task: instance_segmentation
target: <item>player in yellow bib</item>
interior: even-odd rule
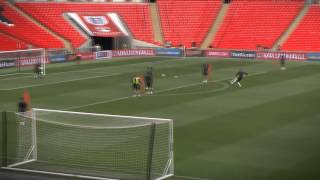
[[[134,96],[140,96],[140,82],[141,80],[139,76],[134,76],[132,80],[132,83],[134,91]]]

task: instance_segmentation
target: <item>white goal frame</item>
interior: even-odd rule
[[[7,57],[15,59],[15,65],[19,72],[21,67],[20,62],[20,60],[24,59],[29,57],[24,57],[18,54],[20,53],[36,51],[40,51],[41,52],[40,57],[40,61],[42,69],[42,72],[44,76],[46,73],[46,50],[43,48],[35,48],[33,49],[18,50],[10,51],[0,51],[0,60],[2,59],[1,56],[1,54],[8,54],[12,53],[13,55]],[[11,75],[15,75],[13,74],[8,74]]]
[[[168,138],[169,144],[168,155],[169,159],[167,161],[166,166],[163,173],[160,177],[153,180],[160,180],[168,178],[174,175],[174,163],[173,140],[173,119],[155,118],[148,117],[128,116],[121,115],[101,114],[93,113],[79,112],[56,110],[44,109],[34,108],[28,113],[31,113],[31,117],[32,121],[31,125],[32,131],[32,144],[28,152],[23,161],[12,164],[8,164],[7,166],[1,168],[3,169],[24,172],[38,173],[40,174],[55,175],[68,177],[72,177],[88,179],[103,180],[116,180],[116,179],[94,176],[89,176],[77,174],[46,171],[28,169],[16,167],[25,164],[37,161],[37,127],[36,129],[37,124],[36,113],[37,111],[48,112],[48,113],[53,112],[83,115],[110,117],[134,119],[147,120],[151,122],[148,125],[153,124],[152,122],[158,121],[164,121],[169,123],[169,133]],[[102,127],[82,126],[85,127],[100,129],[112,129],[127,128],[134,127],[136,126],[120,127],[108,127],[104,128]],[[70,125],[76,127],[83,127],[80,125]],[[65,125],[62,123],[58,122],[56,123],[60,125]],[[24,116],[30,118],[30,114]],[[136,127],[140,127],[139,125]]]

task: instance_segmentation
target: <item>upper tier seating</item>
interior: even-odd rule
[[[215,48],[244,49],[254,50],[260,46],[270,48],[273,46],[276,41],[287,28],[294,19],[301,9],[303,7],[304,1],[282,1],[260,0],[233,0],[230,6],[224,20],[211,45]]]
[[[173,1],[169,0],[157,0],[158,5],[164,39],[164,40],[172,42],[173,46],[184,45],[190,47],[192,42],[196,42],[196,46],[199,47],[204,40],[210,28],[214,21],[221,6],[221,0],[187,0],[189,1],[177,0]]]
[[[6,51],[20,49],[25,49],[27,47],[25,43],[8,37],[0,33],[0,51]]]
[[[29,44],[31,44],[36,47],[53,48],[60,48],[64,47],[63,43],[54,37],[52,36],[46,31],[27,19],[12,8],[7,4],[5,3],[1,3],[4,10],[3,9],[2,15],[11,21],[14,25],[15,26],[8,26],[3,23],[0,23],[0,31],[2,31],[9,35],[28,43]]]
[[[132,33],[135,39],[149,42],[153,42],[153,35],[151,23],[151,18],[149,14],[149,8],[148,4],[142,3],[137,4],[131,3],[108,3],[104,4],[96,3],[42,3],[38,2],[36,3],[17,3],[17,6],[33,16],[34,18],[38,20],[43,24],[67,39],[72,43],[74,47],[78,47],[82,45],[86,41],[86,37],[85,37],[79,32],[68,22],[63,17],[64,13],[73,12],[117,12],[123,19]]]
[[[312,5],[310,9],[298,26],[285,43],[282,48],[285,50],[308,51],[320,51],[320,5]]]

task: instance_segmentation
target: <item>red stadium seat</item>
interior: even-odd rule
[[[162,29],[165,41],[170,41],[175,47],[181,44],[190,47],[192,42],[195,42],[198,47],[200,46],[207,34],[221,6],[221,0],[198,0],[178,1],[162,0],[158,0],[159,14],[160,14]]]
[[[276,41],[287,28],[294,19],[303,6],[304,1],[282,1],[260,0],[235,0],[231,3],[225,18],[212,43],[214,47],[218,48],[239,49],[244,49],[255,50],[259,46],[271,48]]]
[[[264,47],[271,48],[282,34],[289,26],[304,6],[304,0],[233,0],[230,5],[226,15],[216,35],[212,41],[213,48],[242,49],[255,50],[259,47]],[[151,20],[149,3],[77,3],[67,2],[63,3],[51,2],[17,2],[16,5],[25,12],[32,16],[42,24],[52,30],[72,43],[74,47],[78,48],[86,42],[87,38],[81,33],[65,19],[64,14],[70,12],[88,13],[97,12],[117,12],[127,25],[133,36],[133,38],[158,45],[163,43],[154,41]],[[190,47],[193,42],[199,47],[204,40],[222,5],[222,0],[157,0],[163,36],[165,41],[170,41],[174,46],[183,45]],[[4,2],[0,0],[4,6],[5,11],[2,14],[16,25],[12,27],[5,26],[2,22],[0,25],[0,30],[7,34],[35,47],[58,48],[64,47],[63,43],[35,24],[24,17]],[[320,47],[318,41],[320,38],[320,34],[317,30],[320,23],[319,17],[320,5],[312,5],[310,10],[281,49],[288,50],[319,51]]]
[[[298,26],[285,43],[282,48],[285,50],[306,51],[320,51],[320,30],[319,32],[320,26],[320,6],[318,5],[312,5],[312,6],[309,11],[305,16]]]
[[[103,4],[99,3],[17,3],[17,6],[21,8],[28,13],[45,25],[51,29],[67,39],[72,43],[74,47],[78,47],[82,45],[86,41],[86,37],[82,35],[68,22],[63,17],[64,13],[73,12],[117,12],[123,19],[132,33],[135,39],[153,43],[153,33],[151,23],[151,19],[149,11],[149,5],[145,3],[107,3]]]
[[[28,43],[36,47],[53,48],[63,48],[64,46],[62,42],[49,34],[49,33],[32,22],[30,21],[5,3],[3,3],[3,6],[4,10],[2,13],[5,17],[9,19],[14,25],[15,26],[7,26],[4,24],[0,23],[0,31],[2,31],[9,35]]]
[[[20,49],[26,49],[27,47],[26,43],[25,43],[21,41],[16,40],[12,38],[10,38],[0,33],[0,51],[6,51]]]

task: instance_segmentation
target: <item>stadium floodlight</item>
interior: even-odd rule
[[[36,49],[19,50],[13,51],[0,51],[0,68],[5,68],[9,69],[5,71],[5,73],[10,74],[14,74],[18,72],[21,73],[26,73],[30,74],[32,71],[35,64],[41,64],[42,74],[45,75],[46,53],[44,48],[40,48]]]
[[[11,148],[11,155],[8,150],[8,157],[5,164],[2,168],[6,169],[29,172],[93,179],[137,179],[158,180],[173,176],[174,171],[173,156],[173,120],[169,119],[128,116],[88,113],[42,109],[34,109],[31,111],[23,114],[19,113],[15,113],[15,119],[17,126],[16,143],[8,143],[7,148]],[[14,138],[8,135],[7,139],[12,142]]]

